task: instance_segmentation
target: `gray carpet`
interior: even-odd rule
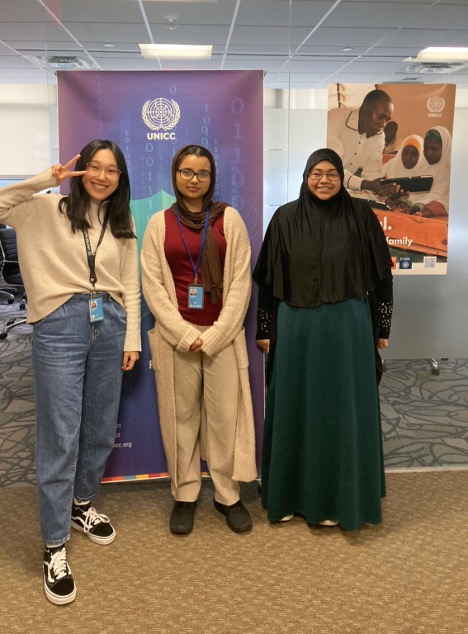
[[[387,362],[380,389],[385,460],[386,468],[414,468],[463,466],[468,469],[468,359],[446,359],[440,362],[440,375],[431,374],[431,366],[427,360],[392,360]]]

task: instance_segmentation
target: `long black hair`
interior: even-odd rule
[[[118,187],[106,200],[101,202],[99,209],[105,204],[109,214],[109,226],[114,238],[136,238],[133,229],[130,207],[130,182],[126,163],[122,151],[113,141],[96,139],[87,144],[81,151],[74,171],[85,171],[87,165],[99,150],[108,149],[113,153],[120,173]],[[70,177],[70,187],[68,196],[63,197],[59,203],[59,209],[62,213],[66,213],[71,223],[73,233],[91,227],[87,215],[91,205],[91,198],[84,188],[81,176]]]

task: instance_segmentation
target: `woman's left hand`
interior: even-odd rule
[[[388,339],[378,338],[377,341],[377,349],[382,349],[387,348],[389,344],[389,340]]]
[[[135,351],[124,351],[122,370],[127,371],[132,370],[136,362],[139,358],[139,352]]]
[[[270,339],[263,339],[261,340],[256,340],[257,345],[266,353],[269,353],[270,343]]]

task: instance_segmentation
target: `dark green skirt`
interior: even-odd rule
[[[278,310],[276,347],[267,389],[262,468],[262,503],[267,508],[270,521],[279,521],[282,517],[294,513],[302,515],[311,525],[327,519],[337,521],[346,530],[355,530],[364,522],[381,523],[381,498],[385,493],[379,400],[376,379],[374,345],[370,312],[366,300],[350,300],[311,309],[297,308],[281,303]]]

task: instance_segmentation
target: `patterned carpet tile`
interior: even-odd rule
[[[466,359],[447,359],[440,363],[440,375],[434,376],[431,372],[430,364],[424,360],[387,361],[380,389],[385,459],[387,468],[439,467],[468,466],[468,364]]]
[[[387,469],[408,469],[434,467],[468,467],[468,359],[446,359],[440,362],[440,375],[433,375],[428,360],[393,360],[385,362],[385,370],[380,388],[385,463]],[[35,430],[34,397],[31,350],[31,326],[25,325],[12,330],[4,340],[0,340],[0,486],[18,485],[23,477],[25,483],[34,483],[34,442]],[[17,305],[0,304],[0,330],[12,317],[23,317],[25,312],[17,310]]]

